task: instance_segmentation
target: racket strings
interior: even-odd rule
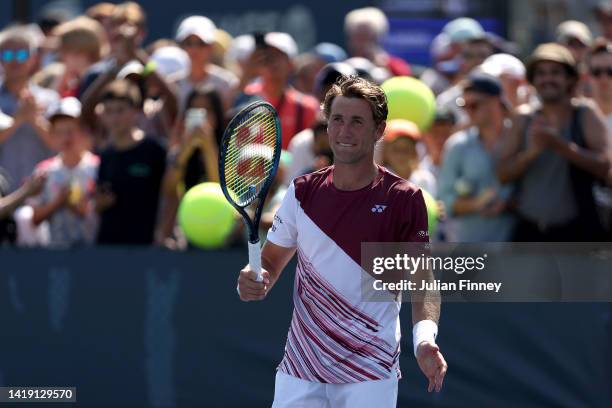
[[[259,108],[254,111],[236,126],[231,135],[227,149],[224,168],[224,173],[227,187],[229,192],[236,203],[241,206],[246,206],[256,198],[274,169],[274,159],[277,147],[276,138],[277,127],[275,117],[272,112],[264,108]]]

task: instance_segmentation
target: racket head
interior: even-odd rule
[[[257,101],[247,106],[235,115],[227,126],[221,141],[219,166],[220,184],[226,198],[241,214],[247,222],[251,239],[256,234],[263,205],[266,196],[278,169],[281,151],[281,128],[277,112],[272,105],[264,101]],[[260,199],[253,221],[249,218],[244,209],[253,203],[256,199]]]

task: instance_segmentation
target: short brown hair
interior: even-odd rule
[[[146,14],[144,10],[138,3],[134,2],[125,2],[115,6],[111,18],[112,22],[118,22],[120,23],[125,22],[140,28],[144,28],[146,24]]]
[[[114,11],[116,5],[111,3],[105,2],[101,2],[92,6],[86,10],[85,15],[93,19],[98,20],[111,17]]]
[[[104,30],[101,24],[97,21],[88,17],[83,16],[62,24],[56,28],[55,35],[59,37],[60,46],[60,51],[68,51],[84,53],[92,63],[96,62],[105,55],[108,47],[106,41]]]
[[[331,113],[331,107],[334,99],[338,96],[342,96],[350,98],[360,98],[365,100],[370,106],[374,121],[378,125],[387,120],[388,110],[387,99],[383,90],[377,85],[365,79],[355,76],[341,76],[329,90],[325,96],[322,109],[328,120]]]
[[[137,85],[126,79],[119,79],[113,81],[107,85],[103,92],[100,100],[104,103],[104,102],[116,100],[120,100],[128,102],[131,106],[137,109],[142,108],[142,95]]]

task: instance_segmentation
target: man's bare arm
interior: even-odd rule
[[[283,270],[289,262],[295,253],[296,247],[287,248],[273,244],[267,240],[262,250],[262,255],[261,257],[263,282],[256,282],[257,275],[248,265],[240,271],[238,282],[238,290],[241,300],[245,301],[256,300],[263,300],[274,285],[278,280]]]
[[[438,323],[440,315],[441,304],[439,291],[421,290],[415,290],[411,292],[412,317],[413,325],[423,320],[430,320]],[[434,282],[434,277],[432,271],[428,269],[418,269],[411,278],[411,281],[415,282],[417,288],[421,288],[422,282]]]
[[[527,150],[521,148],[528,116],[525,114],[517,114],[512,119],[512,126],[506,137],[501,143],[500,156],[497,167],[497,174],[498,178],[501,183],[506,183],[514,181],[522,177],[531,164],[538,156],[537,150]]]
[[[559,144],[557,151],[574,165],[590,173],[594,176],[602,179],[606,178],[610,169],[610,165],[608,131],[603,114],[599,109],[587,104],[583,112],[582,130],[585,140],[586,148],[581,147],[572,142]]]

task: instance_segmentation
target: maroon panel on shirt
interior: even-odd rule
[[[359,190],[351,191],[341,191],[333,185],[333,165],[317,172],[298,177],[294,181],[296,198],[304,212],[313,222],[357,263],[361,265],[361,242],[428,242],[426,205],[419,188],[379,166],[379,173],[371,184]]]

